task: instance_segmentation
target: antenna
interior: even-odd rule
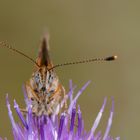
[[[49,69],[49,70],[54,69],[58,67],[66,66],[71,65],[79,64],[88,63],[100,61],[112,61],[117,59],[117,55],[113,55],[115,56],[111,56],[103,58],[95,58],[89,59],[78,61],[73,62],[69,62],[61,64],[58,64]]]
[[[4,47],[9,49],[27,58],[31,61],[38,67],[41,67],[33,60],[35,59],[33,59],[20,51],[15,49],[15,48],[12,47],[7,43],[3,41],[1,42],[0,43],[0,47]]]

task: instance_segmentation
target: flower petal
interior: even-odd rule
[[[106,97],[104,100],[104,102],[100,110],[100,112],[99,112],[93,125],[89,136],[88,139],[89,140],[94,136],[94,133],[101,119],[106,103],[107,99]]]
[[[21,120],[23,125],[24,125],[27,130],[28,128],[28,127],[27,123],[24,118],[20,110],[18,105],[14,99],[14,107],[20,119]]]
[[[60,120],[59,128],[58,133],[58,140],[60,140],[62,134],[63,126],[65,118],[65,113],[62,113]]]
[[[114,111],[114,99],[112,99],[112,107],[110,113],[110,115],[108,121],[107,127],[104,135],[103,140],[106,140],[109,134],[109,132],[111,128],[112,122]]]

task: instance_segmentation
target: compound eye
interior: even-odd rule
[[[53,74],[50,78],[50,83],[54,82],[53,81],[53,77],[54,79]]]
[[[48,81],[49,79],[49,83],[53,83],[54,79],[54,75],[52,74],[50,74],[49,77]]]
[[[35,75],[35,82],[38,83],[40,82],[40,73],[37,72]]]

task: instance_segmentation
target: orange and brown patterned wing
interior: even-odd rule
[[[49,35],[48,34],[44,36],[41,42],[41,47],[40,45],[38,56],[36,61],[39,66],[41,67],[42,66],[46,66],[48,68],[52,67],[52,63],[49,55]]]

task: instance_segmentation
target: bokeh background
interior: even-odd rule
[[[140,2],[135,0],[131,1],[127,0],[66,0],[51,0],[33,1],[35,0],[23,1],[14,0],[10,1],[6,0],[0,2],[0,41],[6,40],[15,48],[35,59],[37,55],[40,40],[45,31],[48,30],[50,34],[51,57],[54,63],[54,64],[96,57],[102,57],[114,54],[118,54],[118,60],[113,62],[83,64],[58,68],[56,71],[61,81],[68,92],[69,79],[73,79],[73,83],[77,85],[77,90],[90,79],[92,82],[81,96],[79,100],[85,122],[85,126],[88,131],[91,127],[93,122],[103,102],[104,97],[108,97],[108,102],[104,113],[102,121],[98,129],[104,132],[111,105],[111,97],[114,97],[115,101],[115,114],[111,131],[111,135],[116,136],[120,136],[122,140],[140,139],[139,131],[140,127],[140,108],[140,87],[139,83],[140,79],[140,31]],[[13,99],[16,99],[20,106],[24,107],[24,101],[22,91],[22,86],[26,80],[30,78],[34,66],[32,63],[22,56],[4,48],[0,48],[0,136],[6,137],[10,140],[13,140],[11,127],[6,108],[5,101],[6,93],[9,93],[11,103],[13,106]]]

